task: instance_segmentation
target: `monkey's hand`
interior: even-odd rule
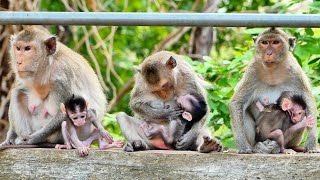
[[[312,115],[308,115],[310,116],[304,118],[301,122],[303,126],[303,127],[307,127],[308,129],[313,127],[313,126],[315,123],[315,119]]]
[[[155,109],[151,108],[150,117],[150,118],[163,119],[175,119],[180,116],[183,112],[184,111],[180,108],[176,108],[160,109]]]
[[[100,131],[100,134],[101,138],[105,139],[108,143],[112,143],[113,142],[113,138],[111,134],[105,130],[101,130],[103,131]]]
[[[79,147],[77,148],[81,157],[87,156],[89,153],[89,148],[85,146],[81,146],[83,147]]]
[[[23,142],[24,140],[23,144],[37,144],[41,142],[39,140],[43,139],[40,137],[41,133],[39,133],[39,131],[36,132],[30,135],[23,138]]]

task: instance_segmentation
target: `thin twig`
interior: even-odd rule
[[[110,90],[106,85],[103,80],[99,64],[91,49],[89,40],[87,39],[86,38],[85,45],[86,43],[86,48],[90,57],[93,62],[95,66],[96,72],[98,76],[98,78],[103,88],[106,92],[109,92]],[[82,27],[85,34],[87,34],[88,33],[85,27],[83,25]]]

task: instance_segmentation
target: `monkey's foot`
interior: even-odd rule
[[[312,140],[312,137],[311,139],[307,141],[304,147],[304,152],[311,153],[320,153],[320,150],[318,149],[316,144],[317,144],[316,140]]]
[[[123,150],[127,152],[132,152],[142,150],[149,150],[148,146],[143,142],[140,140],[136,140],[132,141],[132,143],[128,142],[126,143],[124,148]]]
[[[291,149],[284,149],[282,153],[287,154],[291,154],[289,155],[293,154],[296,154],[297,152]]]
[[[208,153],[214,151],[221,152],[223,149],[223,147],[220,141],[216,139],[213,139],[207,136],[202,137],[204,138],[204,142],[203,143],[200,147],[200,152],[203,153]]]
[[[114,140],[113,142],[109,144],[105,144],[99,148],[103,150],[108,149],[115,147],[115,148],[119,148],[123,147],[124,142],[120,140]]]
[[[127,152],[134,152],[134,149],[131,143],[129,142],[127,142],[124,147],[123,150]]]
[[[246,149],[238,149],[237,153],[240,154],[252,154],[253,153],[252,149],[248,149],[250,148]]]
[[[73,148],[69,145],[61,144],[56,144],[55,148],[58,149],[71,149]]]
[[[306,150],[303,152],[312,153],[320,153],[320,150],[318,149],[311,149],[307,151]]]

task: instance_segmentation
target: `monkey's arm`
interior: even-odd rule
[[[255,84],[254,83],[255,79],[254,76],[254,72],[250,71],[246,72],[246,73],[239,83],[236,88],[235,93],[231,100],[229,104],[229,108],[231,120],[231,123],[235,141],[238,149],[238,153],[252,153],[252,149],[251,145],[250,145],[245,133],[245,128],[244,124],[246,123],[247,127],[251,128],[250,129],[246,129],[246,131],[254,131],[255,133],[255,128],[253,125],[252,128],[247,120],[243,118],[248,117],[245,114],[246,109],[250,104],[250,97],[253,93]],[[253,67],[248,67],[247,71],[248,70]]]
[[[89,109],[88,112],[88,118],[92,121],[93,125],[97,128],[101,137],[105,139],[108,143],[112,143],[113,141],[113,139],[110,133],[105,130],[103,126],[102,126],[100,121],[98,120],[94,109]]]
[[[147,119],[152,122],[156,123],[160,120],[158,119],[165,119],[169,120],[170,118],[173,119],[176,117],[177,117],[182,114],[183,110],[180,109],[182,108],[167,108],[169,109],[162,108],[160,109],[154,108],[150,106],[150,102],[145,102],[139,101],[139,98],[135,99],[134,97],[130,102],[131,109],[139,115]]]
[[[58,111],[55,116],[51,119],[49,123],[45,125],[42,129],[39,130],[30,135],[27,141],[27,144],[37,144],[43,142],[45,142],[48,136],[52,134],[59,129],[62,123],[65,119],[65,115],[62,112]]]
[[[315,119],[317,119],[318,111],[317,112],[317,107],[315,101],[315,100],[312,94],[311,85],[308,79],[305,74],[306,73],[301,73],[300,72],[301,76],[302,87],[304,87],[304,91],[306,99],[307,106],[306,111],[306,116],[312,115]],[[305,144],[305,152],[314,153],[319,153],[320,151],[317,146],[318,136],[317,129],[317,125],[315,122],[311,128],[308,128],[308,135],[307,140]]]
[[[0,146],[12,144],[14,144],[15,138],[16,140],[17,135],[14,128],[14,122],[12,122],[12,112],[13,114],[11,105],[10,103],[9,110],[9,127],[5,141],[0,144]]]
[[[56,114],[49,121],[46,125],[39,130],[30,135],[27,141],[28,144],[37,144],[46,141],[48,136],[55,132],[60,128],[62,123],[65,119],[65,115],[62,111],[58,110]],[[60,89],[58,90],[53,89],[51,93],[53,93],[50,95],[55,97],[55,102],[49,105],[57,108],[59,107],[61,102],[63,102],[67,99],[74,93],[70,92],[72,91],[68,85],[63,82],[56,81],[55,83],[54,81],[55,87]],[[59,92],[64,92],[62,93],[57,93]]]

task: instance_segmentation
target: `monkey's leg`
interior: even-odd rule
[[[71,136],[69,132],[68,131],[68,127],[67,127],[68,125],[66,121],[63,121],[61,125],[61,129],[64,141],[64,145],[58,144],[57,144],[55,148],[60,149],[64,148],[66,149],[70,149],[72,148],[70,140],[70,136]]]
[[[116,115],[116,117],[117,121],[120,126],[121,130],[123,134],[127,140],[127,142],[124,148],[125,151],[145,150],[146,150],[150,149],[149,142],[143,131],[140,127],[140,124],[144,122],[140,120],[139,119],[128,116],[125,112],[121,112]],[[145,136],[145,139],[141,138]]]
[[[275,140],[279,145],[280,147],[280,151],[281,153],[290,154],[295,154],[296,152],[294,150],[290,149],[285,149],[284,146],[284,137],[283,133],[280,129],[276,129],[278,130],[273,131],[269,134],[268,138],[271,139]]]
[[[11,97],[9,109],[9,130],[7,134],[6,140],[0,145],[11,144],[20,144],[25,143],[23,140],[24,138],[29,136],[32,132],[29,122],[31,121],[31,115],[28,108],[28,100],[26,95],[22,90],[18,89],[14,89],[12,92]],[[16,129],[14,128],[14,124],[18,124],[19,128],[17,133]]]
[[[99,131],[98,129],[94,129],[92,133],[90,135],[86,140],[82,141],[83,145],[87,147],[91,147],[90,146],[95,139],[96,141],[99,137]],[[100,146],[100,141],[99,144]]]

